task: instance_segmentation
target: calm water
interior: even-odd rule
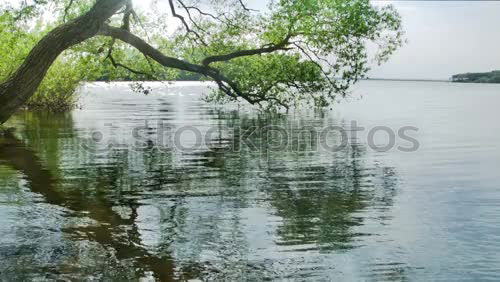
[[[19,114],[9,122],[18,129],[0,138],[0,280],[153,280],[286,280],[353,281],[500,280],[500,109],[500,86],[412,82],[362,82],[346,101],[325,112],[304,111],[281,115],[262,114],[237,105],[218,107],[198,100],[207,87],[197,84],[160,85],[148,96],[131,93],[127,85],[95,84],[83,88],[82,109],[66,115]],[[406,132],[420,144],[416,151],[408,152],[398,149],[411,147],[412,143],[397,135],[392,149],[383,152],[374,148],[388,143],[389,128],[395,132],[408,125],[419,129]],[[344,138],[338,131],[315,135],[333,126],[341,126],[349,136],[347,146],[338,146]],[[353,137],[353,121],[366,129]],[[385,130],[370,137],[369,130],[384,125]]]

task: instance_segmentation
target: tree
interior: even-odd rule
[[[151,68],[146,72],[153,77],[158,66],[199,74],[215,82],[219,88],[210,98],[218,101],[233,100],[242,100],[268,108],[289,107],[302,103],[312,103],[317,106],[324,106],[334,101],[335,97],[345,95],[351,85],[364,76],[368,70],[370,50],[376,49],[375,59],[379,62],[386,60],[402,43],[401,18],[391,6],[379,7],[373,6],[369,0],[278,0],[270,2],[267,11],[258,11],[251,9],[241,0],[163,0],[168,11],[157,10],[154,15],[142,16],[135,12],[132,0],[38,0],[30,4],[25,2],[19,10],[9,10],[20,18],[34,16],[51,2],[59,13],[60,25],[49,32],[35,45],[20,67],[0,87],[0,123],[4,122],[31,97],[58,56],[68,49],[78,50],[81,44],[97,37],[110,39],[95,53],[102,54],[114,67],[137,73],[147,73],[121,63],[113,55],[120,44],[126,44],[138,50]],[[179,28],[174,34],[168,34],[161,27],[167,23],[166,17],[178,20]],[[82,52],[81,56],[88,56],[93,52]]]

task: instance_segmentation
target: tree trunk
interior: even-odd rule
[[[47,72],[50,67],[61,53],[71,47],[95,36],[108,19],[116,13],[128,0],[98,0],[94,6],[84,15],[56,28],[43,37],[31,51],[23,63],[15,73],[6,81],[0,85],[0,124],[2,124],[10,118],[35,92],[44,78]]]

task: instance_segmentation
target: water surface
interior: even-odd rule
[[[500,178],[497,167],[500,162],[500,89],[498,85],[368,81],[360,83],[347,101],[323,111],[298,111],[282,115],[263,114],[238,105],[216,106],[199,101],[207,87],[196,83],[158,84],[151,95],[134,94],[126,84],[91,84],[82,89],[82,109],[63,115],[19,113],[8,124],[18,129],[0,138],[0,276],[6,280],[188,280],[318,280],[322,281],[483,280],[499,281],[500,275]],[[387,151],[376,150],[373,145],[384,146],[389,140],[382,132],[370,140],[368,131],[381,125],[394,131],[410,126],[418,129],[407,134],[419,141],[418,149],[408,153],[397,148],[411,148],[411,143],[396,135],[394,147]],[[342,134],[333,133],[318,137],[314,133],[334,126],[343,127],[349,135],[347,146],[332,148],[342,143]],[[352,121],[365,128],[353,137]],[[283,133],[289,141],[281,143]],[[200,143],[196,133],[204,137]]]

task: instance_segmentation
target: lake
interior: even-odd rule
[[[37,280],[97,281],[150,280],[289,280],[354,281],[500,280],[500,109],[500,85],[421,82],[363,81],[340,103],[322,111],[305,109],[279,114],[262,113],[241,104],[219,106],[204,102],[201,97],[208,92],[207,85],[199,83],[151,84],[153,91],[147,96],[132,92],[126,83],[88,84],[82,88],[81,109],[62,115],[19,112],[7,125],[17,129],[0,137],[0,277],[6,281]]]

